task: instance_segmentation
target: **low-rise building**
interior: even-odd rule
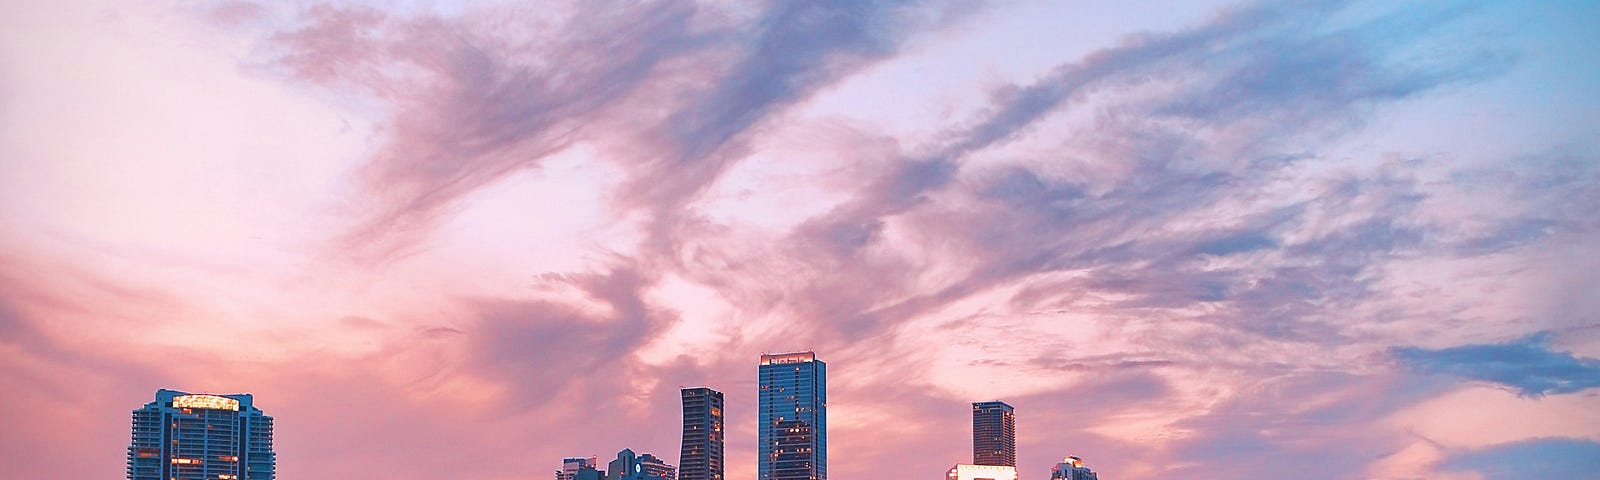
[[[947,480],[1018,480],[1016,469],[1012,466],[959,464],[952,467],[947,474]]]
[[[1067,456],[1062,462],[1057,464],[1052,470],[1051,480],[1098,480],[1096,474],[1090,469],[1083,465],[1082,459],[1076,456]]]

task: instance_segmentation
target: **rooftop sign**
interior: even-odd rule
[[[814,361],[816,357],[813,352],[803,352],[799,353],[793,353],[772,355],[762,354],[761,361],[761,365],[774,365],[783,364],[802,363]]]
[[[185,395],[173,397],[173,408],[182,408],[239,411],[239,401],[231,398],[213,395]]]

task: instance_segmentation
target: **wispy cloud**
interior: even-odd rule
[[[136,195],[19,197],[22,187],[61,183],[85,169],[26,163],[30,136],[0,134],[0,216],[57,219],[58,231],[33,232],[25,221],[0,224],[0,377],[4,428],[31,441],[1,440],[0,462],[39,476],[51,464],[117,450],[129,410],[157,387],[252,390],[279,420],[283,474],[310,479],[382,474],[386,478],[524,478],[566,455],[608,454],[626,446],[672,458],[677,386],[707,384],[729,393],[729,478],[753,475],[753,359],[761,351],[815,348],[829,363],[835,477],[883,476],[882,458],[898,458],[897,471],[937,475],[968,456],[966,402],[999,397],[1019,406],[1025,472],[1078,452],[1109,477],[1335,478],[1420,449],[1457,459],[1411,459],[1417,476],[1489,468],[1482,432],[1428,441],[1392,420],[1409,406],[1454,410],[1446,395],[1487,391],[1561,416],[1600,381],[1593,328],[1600,166],[1589,143],[1545,145],[1506,159],[1461,150],[1458,117],[1498,114],[1477,99],[1541,85],[1528,77],[1569,59],[1484,32],[1564,19],[1495,2],[1412,5],[1331,1],[1234,5],[1166,31],[1125,30],[1116,42],[1075,50],[1073,19],[1020,18],[1008,3],[798,2],[564,2],[396,8],[342,2],[285,8],[231,1],[200,12],[204,34],[158,27],[136,8],[82,30],[112,43],[155,37],[234,47],[221,71],[312,106],[318,121],[353,131],[312,138],[247,131],[238,152],[304,142],[351,155],[290,188],[256,178],[303,164],[266,165],[208,150],[179,173],[198,180],[234,168],[238,183],[191,191],[168,181],[174,205],[215,204],[217,191],[243,190],[275,214],[311,225],[268,247],[215,243],[218,268],[186,266],[187,245],[162,236],[98,239],[103,203],[140,203]],[[809,107],[833,101],[860,110],[888,108],[849,86],[865,77],[909,83],[987,67],[941,56],[969,38],[1023,36],[1031,25],[1070,34],[1034,40],[1037,52],[984,51],[995,63],[1038,63],[1037,70],[974,73],[968,106],[925,97],[949,116],[883,115],[916,128],[816,115]],[[55,401],[115,414],[94,422],[94,444],[48,435],[68,415],[17,416]],[[1582,441],[1530,440],[1504,450],[1517,459],[1584,454]],[[175,213],[168,224],[133,215],[128,229],[210,230],[208,219]],[[22,82],[0,101],[78,98]],[[107,166],[120,185],[149,182],[132,160]],[[51,119],[76,107],[20,111],[73,133],[81,122]],[[125,108],[105,115],[161,123],[160,113]],[[122,466],[113,458],[72,471],[88,478]],[[174,89],[129,82],[130,98]],[[1448,139],[1440,144],[1395,145],[1395,136]],[[1571,436],[1534,424],[1516,435]],[[260,344],[217,342],[243,331]],[[108,395],[75,395],[76,385],[98,386]],[[54,62],[0,71],[52,71]],[[146,145],[145,158],[165,155],[167,145]]]
[[[711,184],[743,152],[719,153],[724,145],[787,106],[864,65],[888,55],[917,22],[919,5],[870,2],[783,2],[765,5],[749,23],[730,23],[729,15],[682,2],[624,6],[579,2],[570,17],[552,21],[536,9],[496,8],[463,16],[397,15],[371,8],[317,5],[306,11],[299,26],[274,36],[282,64],[296,79],[372,95],[392,114],[383,124],[381,149],[362,169],[361,176],[373,200],[360,211],[373,212],[346,236],[345,246],[379,258],[404,251],[426,237],[442,215],[471,192],[517,172],[539,166],[548,157],[579,142],[613,145],[616,160],[636,170],[618,196],[626,208],[652,207],[662,216]]]

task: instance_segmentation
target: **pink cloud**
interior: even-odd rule
[[[1593,361],[1594,184],[1593,148],[1553,145],[1547,161],[1457,162],[1463,151],[1369,154],[1347,146],[1394,105],[1471,106],[1482,85],[1523,80],[1515,44],[1482,38],[1437,50],[1433,43],[1499,18],[1497,7],[1425,9],[1314,4],[1237,7],[1179,31],[1140,33],[1086,55],[1063,56],[1046,74],[975,87],[987,104],[964,118],[915,119],[938,127],[909,129],[801,115],[847,80],[931,44],[913,39],[954,29],[1007,36],[994,11],[959,3],[579,4],[543,7],[474,6],[458,12],[316,4],[281,22],[252,3],[221,3],[193,30],[149,10],[128,9],[111,29],[63,9],[57,39],[160,53],[143,62],[101,64],[64,48],[52,54],[121,75],[84,75],[54,89],[46,79],[53,56],[25,51],[0,65],[0,104],[22,105],[4,119],[48,134],[0,134],[0,388],[0,462],[29,477],[116,475],[130,411],[160,388],[251,394],[277,422],[279,463],[284,478],[523,478],[546,475],[564,455],[609,455],[623,447],[675,458],[678,386],[708,385],[728,393],[730,479],[754,476],[754,360],[760,352],[814,348],[829,364],[833,476],[936,475],[967,457],[967,402],[1003,397],[1019,407],[1023,474],[1034,478],[1065,454],[1082,454],[1107,478],[1161,478],[1197,473],[1257,478],[1459,474],[1455,460],[1581,437],[1581,413],[1595,404],[1587,383],[1567,378]],[[1544,399],[1496,396],[1460,386],[1535,369],[1557,386]],[[134,78],[99,117],[29,98],[76,99],[77,85],[113,86]],[[1513,430],[1450,420],[1485,400],[1540,420]],[[1517,348],[1522,364],[1490,366],[1454,355],[1537,333],[1547,342]],[[1411,369],[1394,351],[1435,363]]]

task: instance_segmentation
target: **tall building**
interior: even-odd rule
[[[759,387],[758,480],[827,480],[826,365],[811,352],[761,355],[758,378]]]
[[[724,396],[721,392],[705,387],[681,389],[683,426],[679,468],[679,480],[724,480]]]
[[[132,480],[272,480],[275,475],[275,454],[272,447],[272,419],[254,406],[252,396],[248,394],[221,395],[197,394],[161,389],[156,392],[155,400],[132,412],[132,433],[127,455],[127,479]]]
[[[979,465],[1006,466],[1015,467],[1015,424],[1014,407],[999,401],[973,403],[973,463]]]
[[[580,480],[580,472],[586,470],[596,470],[598,467],[597,456],[591,456],[589,457],[570,457],[563,459],[563,464],[562,469],[555,471],[555,480]],[[590,480],[599,480],[597,479],[587,479]]]
[[[676,480],[676,468],[651,454],[636,455],[631,449],[624,449],[617,454],[617,458],[609,463],[604,478],[608,480]]]
[[[1007,466],[975,465],[959,464],[950,469],[947,473],[947,480],[1019,480],[1015,467]]]
[[[1097,475],[1089,468],[1084,466],[1081,458],[1074,456],[1069,456],[1052,468],[1052,473],[1050,478],[1053,480],[1097,480]]]

